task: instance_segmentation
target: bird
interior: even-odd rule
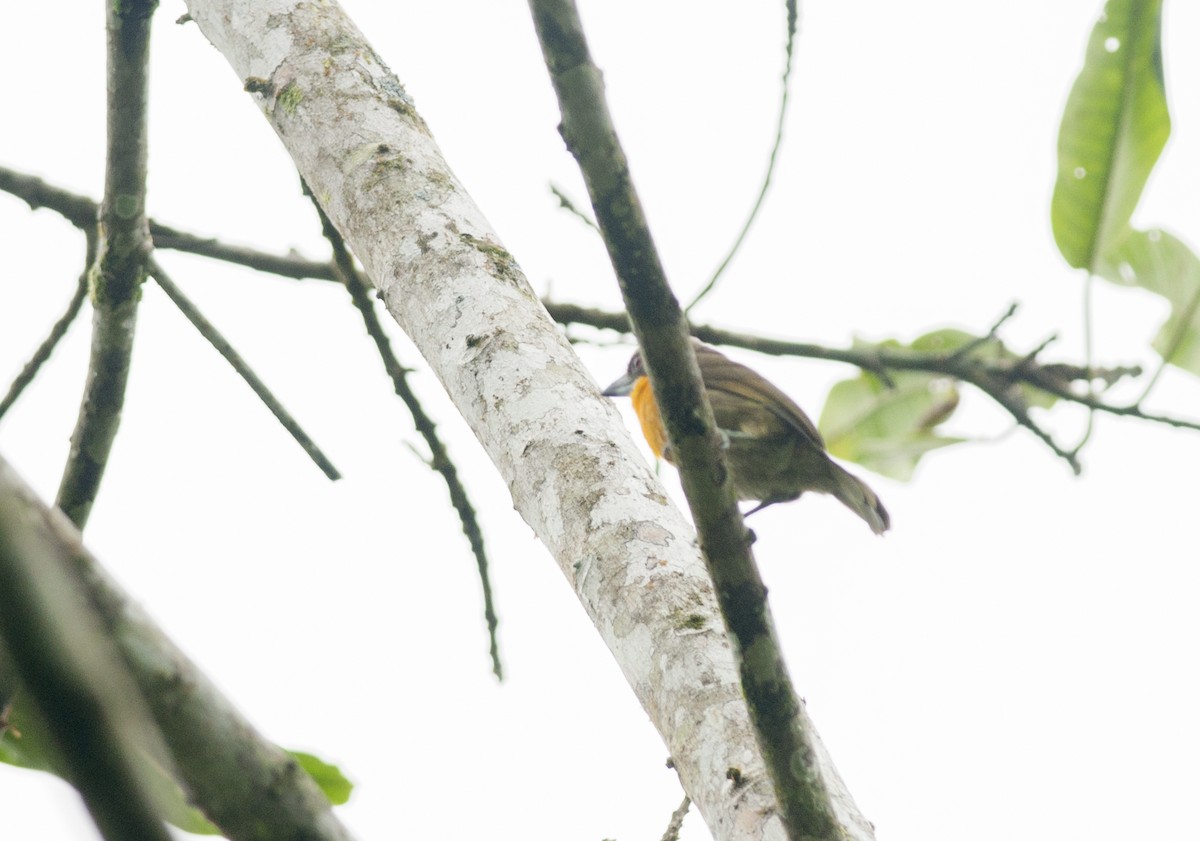
[[[759,502],[746,516],[773,504],[798,499],[804,492],[829,493],[865,521],[875,534],[883,534],[890,526],[890,517],[873,489],[839,465],[828,455],[823,437],[803,410],[786,394],[754,370],[731,359],[714,348],[693,338],[692,344],[718,429],[726,446],[726,456],[738,500]],[[601,392],[607,397],[630,396],[644,436],[655,455],[674,465],[672,450],[639,350],[632,355],[624,374]]]

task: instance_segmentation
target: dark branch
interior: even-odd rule
[[[105,841],[170,841],[171,837],[156,809],[145,779],[139,773],[139,753],[162,745],[136,686],[74,579],[67,560],[40,533],[8,465],[0,459],[0,640],[21,678],[25,704],[32,700],[48,725],[56,763],[79,792]]]
[[[483,592],[485,617],[488,629],[493,670],[498,680],[504,677],[499,652],[497,634],[498,622],[494,606],[485,544],[476,513],[455,466],[437,432],[435,424],[425,411],[407,379],[408,370],[401,364],[391,347],[390,341],[376,313],[371,289],[360,273],[342,237],[306,186],[305,191],[312,199],[321,221],[323,233],[333,250],[335,272],[341,279],[363,319],[367,331],[374,343],[395,391],[410,413],[416,429],[430,451],[429,466],[440,474],[446,484],[451,502],[457,513],[475,558]]]
[[[585,224],[597,232],[599,232],[599,228],[591,217],[577,207],[573,201],[566,195],[564,191],[555,184],[551,183],[550,188],[551,192],[559,201],[561,207],[577,217]]]
[[[155,258],[150,261],[150,273],[169,298],[200,333],[226,360],[245,381],[259,398],[329,479],[335,481],[341,478],[340,473],[323,452],[287,411],[263,382],[218,330],[195,306],[173,282]]]
[[[329,800],[292,757],[263,737],[149,618],[145,612],[120,589],[83,544],[79,532],[56,511],[47,507],[0,457],[0,497],[20,502],[19,520],[33,530],[41,546],[68,564],[72,579],[81,585],[102,626],[102,638],[112,639],[163,736],[190,801],[232,841],[259,841],[263,839],[308,839],[312,841],[353,841],[333,812]],[[12,532],[0,527],[0,540]]]
[[[612,125],[599,70],[592,61],[574,0],[529,0],[535,27],[562,114],[561,132],[582,173],[649,375],[656,403],[661,409],[703,554],[733,647],[751,720],[786,830],[791,839],[831,839],[845,837],[815,758],[816,750],[778,646],[764,588],[750,549],[751,540],[736,504],[731,478],[691,346],[685,316],[669,286],[630,175],[629,165]]]
[[[1143,371],[1135,366],[1092,368],[1065,363],[1040,363],[1036,357],[1049,344],[1049,340],[1021,358],[986,353],[987,345],[997,341],[993,335],[972,343],[975,352],[963,354],[961,347],[949,352],[921,352],[883,345],[837,349],[814,344],[773,339],[702,325],[692,325],[693,335],[710,344],[738,347],[770,355],[818,359],[846,363],[880,376],[886,383],[887,371],[916,371],[947,376],[975,386],[1009,412],[1018,423],[1031,431],[1075,469],[1079,466],[1075,454],[1057,445],[1032,419],[1024,399],[1016,394],[1016,386],[1029,386],[1061,400],[1113,415],[1130,417],[1180,428],[1200,430],[1200,422],[1144,411],[1139,404],[1115,404],[1077,387],[1098,379],[1109,387],[1121,379],[1139,377]],[[626,314],[548,301],[544,303],[553,318],[564,324],[577,324],[627,333]]]
[[[787,37],[785,53],[785,66],[782,76],[782,86],[778,116],[773,144],[765,174],[756,200],[745,222],[734,243],[707,283],[684,309],[685,315],[691,312],[714,288],[740,249],[763,205],[771,183],[782,144],[789,97],[795,39],[798,19],[797,0],[787,0]]]
[[[100,487],[119,425],[129,375],[140,292],[151,247],[145,206],[148,134],[147,128],[149,37],[156,0],[132,0],[107,4],[107,139],[105,186],[97,260],[92,276],[93,330],[88,374],[68,457],[57,496],[57,504],[82,531]]]
[[[76,289],[64,313],[53,326],[48,336],[41,344],[12,383],[8,391],[0,403],[0,420],[36,376],[42,365],[49,359],[57,345],[77,316],[87,293],[89,269],[95,259],[96,245],[95,226],[89,229],[84,269],[79,276]]]
[[[1050,339],[1018,362],[978,353],[997,340],[996,332],[1016,311],[1011,307],[991,328],[987,334],[949,354],[915,352],[876,346],[837,349],[815,344],[775,339],[703,325],[692,325],[691,333],[709,344],[743,348],[770,355],[818,359],[854,365],[879,377],[889,385],[888,371],[920,371],[943,374],[970,383],[1003,405],[997,394],[1015,385],[1029,385],[1057,398],[1112,415],[1124,416],[1186,429],[1200,430],[1200,422],[1144,411],[1140,405],[1145,396],[1132,404],[1114,404],[1072,388],[1090,379],[1103,381],[1108,388],[1121,379],[1139,377],[1143,371],[1134,365],[1092,369],[1068,363],[1033,363]],[[150,222],[156,246],[210,257],[289,278],[338,281],[331,264],[290,255],[276,255],[246,247],[229,245]],[[51,209],[83,228],[93,224],[97,206],[92,200],[49,185],[39,179],[0,167],[0,189],[24,199],[31,207]],[[629,334],[631,330],[627,313],[546,300],[544,304],[554,319],[565,326],[575,324]],[[1036,428],[1031,431],[1049,444],[1048,435]],[[1065,460],[1068,454],[1056,445],[1050,448]]]

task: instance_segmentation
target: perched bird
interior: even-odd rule
[[[889,516],[874,492],[863,482],[836,463],[827,454],[824,441],[812,421],[787,395],[755,371],[728,358],[713,348],[693,338],[692,343],[717,426],[728,443],[727,459],[738,499],[761,502],[749,514],[774,503],[795,500],[805,491],[831,494],[863,519],[877,535],[889,528]],[[666,431],[639,351],[631,357],[626,373],[603,391],[604,396],[630,396],[644,435],[655,455],[674,463]]]

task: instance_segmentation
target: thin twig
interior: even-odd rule
[[[972,383],[993,398],[999,385],[1027,384],[1057,398],[1108,413],[1188,429],[1200,429],[1200,422],[1144,411],[1139,407],[1145,395],[1129,405],[1117,405],[1070,390],[1068,384],[1089,376],[1105,381],[1109,387],[1122,378],[1141,376],[1141,369],[1134,365],[1090,370],[1061,362],[1013,367],[1011,360],[988,360],[964,354],[962,346],[951,354],[910,352],[882,347],[843,349],[776,339],[703,325],[694,325],[691,333],[706,342],[751,350],[771,355],[821,359],[854,365],[879,377],[887,385],[890,381],[888,371],[923,371],[961,377],[964,358],[983,372]],[[161,246],[206,256],[289,278],[339,281],[330,263],[289,255],[272,254],[247,247],[233,246],[152,223],[150,230],[162,238]],[[47,184],[43,180],[0,167],[0,189],[24,199],[31,207],[51,209],[84,229],[95,216],[97,205],[90,199]],[[554,319],[567,326],[577,324],[629,334],[628,314],[548,300],[543,303]],[[974,349],[980,348],[1012,313],[1011,306],[984,338],[973,340]]]
[[[43,364],[48,361],[57,345],[77,316],[87,293],[89,268],[95,260],[96,242],[95,227],[88,231],[85,265],[79,277],[76,289],[65,311],[52,327],[50,332],[14,380],[4,398],[0,400],[0,420],[2,418],[36,376]]]
[[[660,841],[678,841],[683,822],[691,804],[690,796],[685,795],[678,809],[673,812],[671,818],[665,831]]]
[[[456,511],[475,558],[483,592],[485,620],[487,624],[493,672],[499,680],[503,680],[503,669],[499,654],[497,631],[498,621],[494,606],[485,543],[476,513],[464,486],[458,476],[456,467],[437,433],[435,424],[427,414],[407,380],[408,369],[401,364],[377,315],[370,287],[362,277],[344,240],[305,184],[304,190],[312,200],[321,222],[323,233],[332,246],[335,273],[340,277],[362,317],[367,331],[374,343],[395,391],[413,418],[414,426],[429,448],[430,458],[425,462],[441,475],[447,487],[451,502]]]
[[[1083,306],[1084,348],[1084,367],[1089,372],[1093,369],[1094,355],[1093,289],[1095,284],[1095,275],[1089,272],[1084,282]],[[1071,459],[1075,460],[1089,440],[1094,429],[1095,409],[1089,406],[1084,433],[1076,445],[1070,452]],[[1088,376],[1085,384],[1087,396],[1095,399],[1094,377]]]
[[[151,275],[179,310],[230,364],[284,427],[330,480],[341,479],[340,473],[262,381],[212,323],[203,315],[170,278],[157,260],[152,258],[149,266]]]
[[[149,226],[155,249],[178,250],[294,279],[338,280],[328,262],[308,260],[296,255],[276,255],[248,247],[228,244],[214,238],[201,236],[181,231],[150,219]],[[33,209],[46,208],[59,214],[76,227],[86,232],[96,227],[98,203],[87,197],[50,184],[42,179],[0,166],[0,189],[23,200]]]
[[[955,357],[966,357],[981,347],[997,339],[999,328],[1016,314],[1019,306],[1018,302],[1013,302],[1008,308],[993,324],[985,335],[974,339],[953,351]]]
[[[766,173],[756,200],[736,240],[705,286],[684,309],[685,316],[705,297],[711,292],[741,247],[763,205],[770,187],[782,143],[790,90],[795,37],[797,29],[798,13],[797,0],[787,0],[787,37],[785,54],[785,67],[782,76],[782,89],[775,135]]]
[[[552,193],[559,201],[561,207],[577,217],[585,224],[597,232],[600,231],[594,220],[580,209],[573,202],[560,187],[552,182],[549,186]]]
[[[1035,365],[1030,360],[976,355],[962,356],[957,351],[925,353],[882,345],[838,349],[820,345],[775,339],[702,325],[692,325],[692,334],[708,343],[742,348],[770,355],[818,359],[845,363],[876,374],[888,371],[917,371],[949,376],[973,385],[1006,409],[1022,427],[1029,429],[1075,470],[1079,467],[1078,458],[1058,445],[1032,419],[1023,403],[1007,394],[1012,385],[1021,384],[1035,388],[1061,400],[1113,415],[1132,417],[1175,427],[1200,430],[1200,422],[1171,416],[1144,412],[1138,404],[1121,405],[1106,402],[1098,397],[1073,390],[1070,384],[1091,378],[1104,380],[1111,385],[1121,378],[1140,376],[1141,370],[1135,366],[1095,369],[1058,363]],[[627,314],[544,300],[547,310],[559,323],[584,325],[628,333]]]

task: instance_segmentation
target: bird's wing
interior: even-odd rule
[[[775,416],[807,438],[822,450],[826,449],[823,438],[811,420],[793,400],[769,381],[748,367],[732,360],[710,347],[697,345],[695,349],[704,382],[716,412],[718,405],[732,399],[749,410],[757,406],[765,407]],[[725,407],[736,412],[736,404]]]

